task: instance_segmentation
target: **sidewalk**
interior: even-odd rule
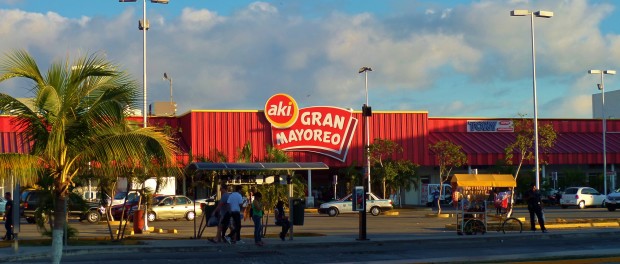
[[[344,233],[321,231],[307,231],[295,229],[294,239],[283,241],[272,237],[264,239],[266,245],[261,249],[257,248],[252,241],[250,228],[245,228],[242,239],[247,243],[234,245],[210,243],[205,237],[198,239],[190,239],[187,234],[161,233],[152,232],[133,236],[135,240],[140,240],[138,245],[112,245],[68,246],[64,247],[64,255],[81,255],[99,253],[168,252],[182,252],[190,250],[201,251],[242,250],[248,251],[269,249],[276,250],[297,247],[328,247],[356,243],[380,244],[394,242],[415,243],[419,244],[440,243],[467,240],[483,240],[492,243],[507,239],[521,239],[525,241],[533,239],[593,238],[613,236],[620,237],[620,231],[618,221],[611,221],[607,223],[594,223],[590,222],[567,224],[546,224],[551,233],[543,234],[539,232],[534,233],[527,231],[527,224],[524,222],[524,232],[519,234],[504,234],[500,232],[490,231],[483,235],[469,235],[459,236],[454,229],[446,228],[446,225],[454,225],[455,218],[447,218],[423,217],[433,212],[426,209],[422,210],[414,210],[416,218],[411,220],[412,224],[408,225],[406,233],[386,232],[385,228],[379,228],[369,229],[367,235],[368,241],[359,241],[358,231]],[[18,243],[16,248],[10,247],[0,248],[0,263],[31,260],[48,258],[52,246],[22,246]],[[88,233],[80,233],[85,237],[91,238],[98,237],[106,233],[107,225],[101,225],[98,230]],[[32,231],[29,236],[23,236],[21,241],[40,238],[40,234]],[[313,237],[308,234],[321,234]],[[314,219],[322,221],[323,217]],[[442,262],[437,260],[429,262]]]
[[[448,241],[477,240],[483,240],[491,243],[502,241],[506,239],[521,239],[525,240],[538,239],[592,238],[616,236],[620,236],[620,229],[584,229],[580,230],[554,230],[547,234],[528,232],[506,235],[499,232],[489,232],[483,235],[459,236],[454,232],[413,233],[400,235],[390,234],[367,234],[368,240],[362,241],[357,240],[358,236],[354,235],[336,235],[318,236],[296,237],[292,240],[281,241],[276,238],[265,238],[266,245],[261,248],[256,247],[248,237],[243,237],[244,243],[239,243],[235,245],[221,244],[215,244],[205,239],[181,239],[177,238],[161,239],[162,235],[150,234],[143,234],[140,245],[108,245],[86,246],[68,246],[64,248],[64,256],[103,253],[127,253],[170,252],[203,251],[220,251],[224,249],[241,251],[270,249],[275,250],[296,247],[316,247],[323,246],[336,247],[343,244],[359,243],[382,244],[391,242],[414,243],[423,243],[427,245],[434,243],[444,243]],[[8,262],[23,261],[48,258],[51,248],[50,246],[29,246],[14,248],[0,248],[0,263]],[[618,255],[614,252],[601,252],[602,255]],[[152,238],[161,238],[156,240],[149,240]],[[443,261],[434,260],[438,263]],[[513,257],[512,261],[518,259]]]

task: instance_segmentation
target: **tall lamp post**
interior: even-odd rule
[[[149,28],[149,23],[146,17],[146,0],[143,0],[143,19],[139,21],[138,27],[143,33],[143,126],[145,129],[148,125],[148,121],[147,116],[148,116],[147,101],[147,65],[146,42],[147,44],[146,32]],[[143,231],[148,231],[148,226],[147,215],[148,214],[144,213],[144,224]],[[149,0],[153,3],[164,4],[168,4],[169,0]],[[119,0],[119,2],[135,2],[138,0]]]
[[[538,120],[537,99],[536,76],[536,67],[535,50],[534,17],[549,18],[553,17],[553,12],[547,11],[540,11],[518,10],[512,10],[510,14],[513,16],[530,16],[531,20],[531,36],[532,58],[532,65],[533,87],[533,95],[534,117],[534,143],[536,174],[535,178],[537,190],[540,188],[540,172],[539,155],[538,132]]]
[[[601,97],[602,109],[602,125],[603,133],[602,131],[603,147],[603,163],[604,185],[604,194],[607,195],[607,171],[606,148],[606,125],[605,106],[605,102],[604,79],[605,74],[613,75],[617,74],[615,70],[589,70],[588,73],[591,74],[600,74],[601,82],[597,86],[600,91],[601,89],[601,93],[602,99]]]
[[[146,32],[149,28],[149,23],[146,17],[146,0],[143,0],[143,19],[139,21],[138,27],[143,33],[143,127],[148,127],[148,123],[147,115],[148,117],[147,100],[147,63],[146,46],[147,40],[146,36]],[[150,0],[151,3],[168,4],[170,0]],[[135,2],[138,0],[119,0],[119,2]]]
[[[364,124],[364,133],[365,142],[364,146],[366,159],[365,174],[367,178],[368,182],[368,190],[364,192],[364,196],[362,204],[362,210],[360,211],[359,224],[359,236],[358,240],[367,240],[366,232],[367,228],[366,213],[366,192],[371,193],[371,185],[370,162],[370,143],[369,122],[369,118],[372,114],[371,108],[368,101],[368,72],[373,70],[369,67],[365,66],[359,69],[358,73],[365,73],[365,87],[366,103],[362,107],[362,112]]]
[[[176,115],[176,107],[174,107],[173,99],[172,86],[172,77],[171,77],[165,73],[164,74],[164,78],[162,79],[169,81],[170,95],[170,107],[174,108],[173,116],[174,115]]]

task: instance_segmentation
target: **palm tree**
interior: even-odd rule
[[[87,168],[89,161],[100,171],[109,175],[123,175],[129,170],[137,171],[160,172],[164,170],[174,172],[174,143],[171,138],[154,128],[142,128],[140,124],[135,124],[127,121],[127,109],[138,105],[139,92],[138,85],[130,76],[97,54],[82,56],[72,61],[68,58],[63,61],[53,62],[47,71],[43,74],[33,57],[27,51],[19,50],[6,54],[0,62],[0,82],[16,78],[24,78],[33,83],[27,88],[33,95],[32,108],[6,93],[0,93],[0,111],[14,115],[16,124],[21,130],[32,151],[22,154],[0,154],[0,177],[4,178],[11,174],[23,176],[22,183],[44,171],[53,177],[54,207],[52,248],[52,263],[59,263],[62,256],[62,247],[63,229],[66,222],[66,213],[63,206],[68,195],[68,187],[73,184],[72,178]]]

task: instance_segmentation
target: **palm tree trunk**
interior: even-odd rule
[[[55,193],[54,217],[53,221],[52,240],[52,263],[60,263],[62,256],[63,249],[64,231],[65,226],[67,222],[67,215],[65,209],[65,202],[66,198],[61,195]]]

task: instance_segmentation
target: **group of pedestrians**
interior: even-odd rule
[[[221,243],[225,242],[230,244],[243,243],[240,239],[241,227],[241,220],[246,210],[249,213],[254,224],[254,241],[256,246],[263,246],[262,235],[262,218],[264,214],[264,206],[261,192],[255,192],[252,196],[249,203],[242,194],[242,185],[235,186],[235,192],[229,193],[227,185],[222,185],[220,188],[221,194],[221,198],[218,203],[211,216],[219,219],[215,238],[209,240],[215,243]],[[276,225],[282,226],[282,231],[279,236],[281,240],[284,240],[290,226],[288,219],[284,214],[284,203],[280,200],[276,206]],[[226,234],[227,230],[230,230],[229,234]]]

